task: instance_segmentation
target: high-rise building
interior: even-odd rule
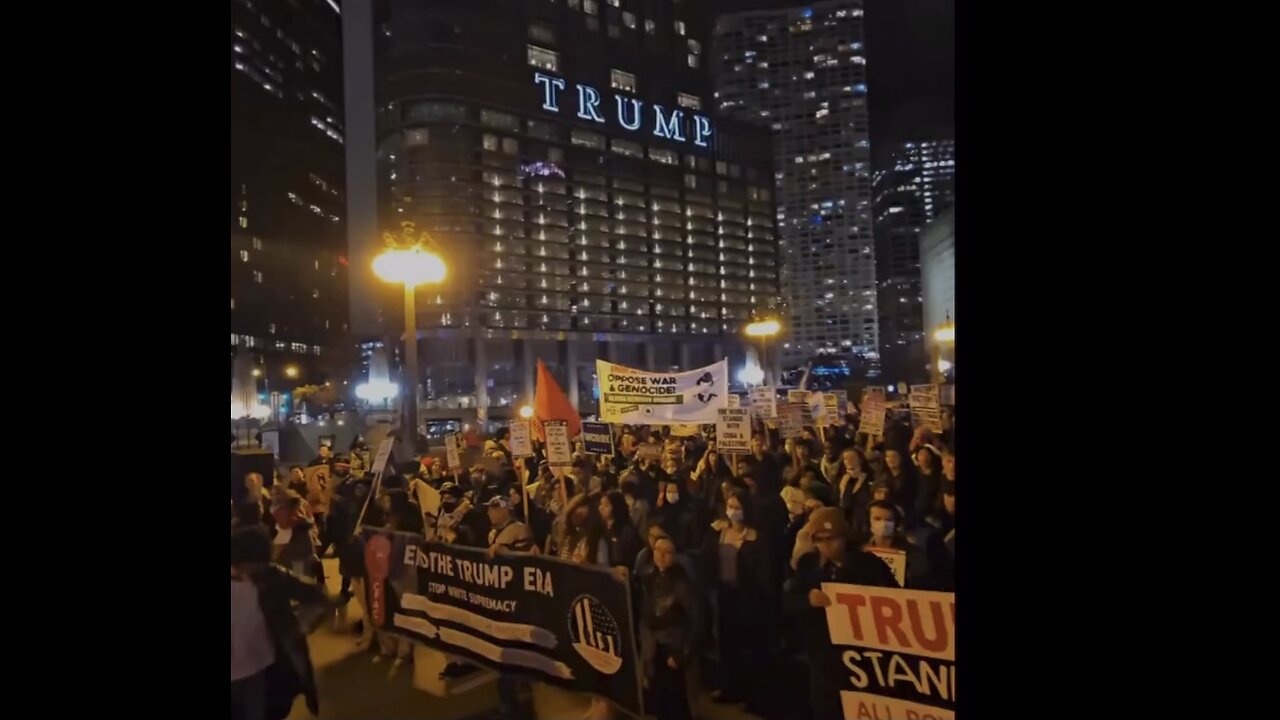
[[[883,368],[888,377],[902,379],[923,378],[928,361],[924,340],[927,330],[923,322],[922,307],[920,240],[924,227],[953,205],[954,195],[954,141],[941,139],[904,143],[894,151],[888,167],[877,172],[874,181],[876,250]]]
[[[342,58],[341,21],[336,4],[327,0],[232,0],[230,37],[231,129],[230,167],[231,237],[231,346],[249,349],[264,362],[267,379],[285,379],[285,367],[297,367],[297,381],[317,380],[322,357],[341,346],[347,331],[347,290],[345,260]]]
[[[595,358],[645,368],[697,367],[728,356],[735,373],[746,355],[740,330],[754,312],[777,304],[778,276],[769,130],[719,118],[712,105],[707,23],[693,3],[670,0],[474,0],[470,2],[380,0],[367,18],[346,17],[347,28],[368,26],[373,45],[356,51],[349,32],[349,88],[364,73],[373,78],[376,98],[375,203],[372,186],[352,204],[378,209],[377,231],[399,235],[404,221],[431,236],[450,271],[443,285],[420,288],[416,297],[425,415],[500,418],[532,397],[536,359],[544,361],[582,413],[593,411]],[[403,326],[398,296],[385,292],[365,270],[382,244],[377,234],[351,233],[353,323],[358,334],[398,339]],[[381,318],[357,308],[379,306]]]
[[[867,75],[862,0],[837,0],[781,10],[750,11],[721,15],[716,21],[712,62],[715,76],[717,105],[723,113],[771,127],[774,132],[775,177],[778,199],[778,223],[783,261],[782,289],[789,314],[784,359],[795,363],[822,351],[859,352],[873,357],[879,347],[877,301],[871,211],[871,166],[867,104]]]

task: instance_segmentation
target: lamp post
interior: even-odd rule
[[[761,364],[765,372],[764,380],[766,384],[776,381],[776,377],[770,368],[769,355],[769,340],[780,332],[782,325],[775,319],[768,319],[753,322],[747,325],[744,331],[747,336],[760,339],[761,344],[762,360]]]
[[[930,367],[932,378],[932,382],[940,385],[945,383],[945,374],[943,366],[943,346],[953,346],[955,341],[955,328],[948,311],[944,322],[934,332],[932,348],[932,355]],[[948,363],[947,368],[953,367]]]
[[[404,285],[405,330],[404,335],[405,352],[403,412],[402,427],[404,431],[401,439],[407,457],[415,457],[418,420],[418,366],[415,292],[418,286],[443,282],[447,274],[447,268],[443,259],[428,248],[431,238],[425,233],[417,235],[412,223],[405,222],[402,237],[397,238],[389,233],[383,235],[388,247],[373,260],[373,271],[382,281]]]

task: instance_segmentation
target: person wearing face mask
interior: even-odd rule
[[[712,693],[717,702],[735,703],[745,701],[750,711],[758,714],[768,710],[768,689],[762,671],[768,664],[767,656],[777,640],[776,604],[779,586],[771,559],[772,553],[756,528],[751,497],[747,492],[736,490],[727,500],[725,517],[713,523],[702,550],[703,578],[715,594],[721,669],[718,693]]]
[[[864,546],[864,550],[895,550],[905,553],[906,567],[906,589],[934,590],[937,586],[927,554],[907,539],[903,525],[903,514],[896,505],[886,502],[873,502],[868,509],[868,517],[871,536]]]
[[[838,508],[818,508],[810,515],[807,531],[816,550],[802,556],[797,564],[795,577],[787,583],[785,606],[789,614],[798,621],[808,661],[809,707],[794,716],[824,720],[843,720],[840,690],[849,687],[849,677],[840,658],[840,649],[832,644],[828,630],[825,610],[834,600],[821,591],[823,582],[844,583],[879,587],[898,587],[893,574],[880,559],[858,548],[854,541],[854,530]]]
[[[656,523],[675,541],[678,548],[696,547],[694,543],[698,536],[697,530],[694,526],[695,518],[692,505],[678,481],[672,480],[662,484],[661,490],[662,496],[659,504],[653,514]]]
[[[442,486],[440,492],[441,504],[436,523],[436,539],[443,542],[470,547],[487,547],[486,539],[489,529],[487,519],[482,511],[474,507],[465,497],[462,488],[454,483],[446,481]]]

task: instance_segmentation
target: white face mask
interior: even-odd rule
[[[884,520],[880,521],[873,521],[871,524],[872,531],[875,536],[883,538],[893,537],[895,527],[895,523],[891,520]]]
[[[744,521],[744,511],[740,509],[735,510],[731,509],[726,512],[727,517],[731,522],[740,523]]]
[[[665,494],[666,499],[668,503],[678,503],[680,496],[678,491],[672,491],[668,490]]]

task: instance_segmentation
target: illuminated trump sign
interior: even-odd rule
[[[603,113],[607,112],[614,116],[618,124],[629,131],[642,131],[651,127],[653,136],[681,142],[690,142],[701,147],[709,147],[712,130],[709,118],[695,113],[687,118],[683,108],[669,109],[654,103],[647,108],[643,101],[620,94],[613,95],[613,104],[605,103],[599,91],[589,85],[575,84],[574,91],[568,93],[576,102],[576,114],[578,118],[604,124],[606,119]],[[567,90],[567,82],[563,79],[535,72],[534,81],[542,90],[542,109],[552,112],[561,112],[560,103]]]

